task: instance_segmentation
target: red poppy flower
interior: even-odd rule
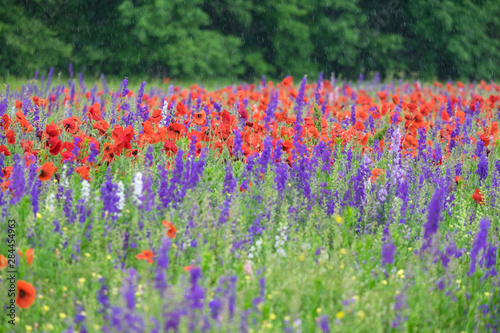
[[[171,222],[163,220],[162,223],[167,230],[167,236],[170,238],[174,239],[176,235],[177,230],[173,225]]]
[[[448,121],[450,120],[448,112],[445,110],[443,110],[442,113],[442,120],[444,121]]]
[[[134,136],[134,132],[133,127],[129,126],[124,129],[121,126],[117,125],[113,128],[112,137],[114,141],[114,150],[115,154],[119,156],[125,147],[127,149],[132,149],[132,147],[131,140],[132,140]]]
[[[175,123],[174,124],[170,124],[167,131],[167,135],[169,139],[177,141],[182,136],[187,134],[187,130],[185,126],[181,124]]]
[[[106,160],[109,162],[110,162],[113,160],[114,156],[114,146],[112,143],[108,142],[103,145],[103,161]]]
[[[386,93],[384,91],[380,91],[376,94],[378,94],[378,97],[382,100],[380,101],[385,101],[387,97]]]
[[[0,153],[2,153],[6,156],[11,156],[11,154],[7,147],[3,145],[0,145]]]
[[[285,87],[288,87],[292,85],[293,81],[293,77],[291,76],[287,76],[286,78],[282,80],[281,85]]]
[[[27,309],[32,306],[36,298],[36,289],[29,283],[22,280],[18,280],[17,285],[17,291],[16,302],[17,306],[18,306],[23,309]]]
[[[75,170],[81,177],[83,179],[88,181],[89,179],[89,168],[86,166],[79,166],[81,167],[77,167]]]
[[[246,120],[248,119],[248,113],[244,105],[242,104],[240,104],[238,108],[238,112],[240,116],[240,117]]]
[[[399,95],[393,95],[392,98],[394,104],[399,104],[400,102],[400,100]]]
[[[8,130],[9,127],[12,122],[11,118],[6,114],[4,114],[1,119],[0,121],[0,125],[5,131]]]
[[[199,112],[194,114],[193,121],[196,125],[200,126],[204,126],[206,123],[206,116],[205,111],[201,111]]]
[[[46,135],[51,138],[59,135],[62,131],[63,130],[52,122],[51,124],[47,125],[46,124],[45,133]]]
[[[81,122],[77,117],[72,117],[62,121],[64,129],[71,134],[73,134],[77,133],[79,128],[78,123],[82,123]]]
[[[153,263],[154,254],[152,251],[148,250],[143,250],[141,254],[136,255],[136,258],[140,260],[147,260],[148,263],[151,264]]]
[[[15,132],[13,130],[9,130],[6,134],[7,142],[12,145],[15,144]]]
[[[377,168],[376,168],[372,170],[372,176],[369,178],[372,183],[376,181],[381,175],[385,175],[385,170]]]
[[[184,269],[184,271],[188,272],[192,269],[196,267],[197,266],[191,265],[187,266],[186,266],[182,269]]]
[[[109,124],[103,119],[98,120],[100,121],[95,122],[92,126],[93,128],[98,130],[99,131],[101,136],[105,134],[106,134],[107,131],[109,127]]]
[[[31,248],[26,251],[26,261],[29,266],[32,262],[34,257],[34,250],[35,249]],[[18,253],[22,258],[23,256],[23,255],[22,251],[18,251]]]
[[[59,154],[62,149],[62,143],[59,139],[58,137],[52,137],[48,142],[49,150],[50,154],[54,156]]]
[[[485,201],[484,194],[478,189],[477,188],[472,196],[472,199],[476,201],[479,205],[485,205]]]
[[[166,140],[164,144],[164,147],[166,155],[171,157],[172,156],[177,154],[178,149],[174,142],[170,141],[171,140]]]
[[[0,255],[0,269],[3,269],[7,267],[8,265],[8,263],[7,258],[2,255]]]
[[[3,179],[7,179],[10,178],[11,173],[12,173],[13,168],[12,166],[8,166],[2,169],[3,176],[4,174]]]
[[[53,166],[53,162],[51,161],[52,162],[47,162],[35,171],[38,173],[38,176],[41,181],[49,181],[54,173],[58,168]]]
[[[87,115],[89,118],[94,120],[97,121],[101,120],[101,113],[100,106],[98,103],[94,103],[89,109],[87,113]]]
[[[182,116],[186,115],[187,113],[187,109],[185,105],[180,102],[178,102],[176,107],[177,113],[175,114]]]
[[[157,125],[159,124],[159,123],[162,119],[163,118],[161,112],[163,110],[157,109],[153,109],[152,114],[148,119],[148,120]]]

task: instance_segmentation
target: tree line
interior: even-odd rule
[[[0,0],[0,76],[12,75],[23,76],[33,75],[36,70],[47,70],[52,67],[65,72],[71,62],[76,71],[96,75],[103,73],[110,75],[146,75],[156,77],[189,78],[232,78],[251,79],[264,74],[270,77],[324,73],[334,73],[348,79],[357,79],[360,74],[369,75],[378,72],[383,78],[389,76],[418,77],[425,80],[470,79],[498,79],[500,75],[500,2],[496,0],[420,0],[416,1],[328,0],[188,0],[22,0]]]

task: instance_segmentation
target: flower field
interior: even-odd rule
[[[0,190],[1,215],[0,284],[2,292],[0,332],[484,332],[500,331],[499,229],[500,225],[500,147],[499,142],[500,86],[494,83],[443,83],[361,81],[353,83],[320,76],[317,80],[287,77],[280,82],[265,81],[206,90],[201,83],[183,87],[167,83],[132,87],[126,78],[115,90],[108,87],[104,78],[88,87],[81,78],[53,84],[51,72],[46,79],[31,80],[21,87],[3,87],[0,100]],[[15,292],[8,292],[15,281]]]

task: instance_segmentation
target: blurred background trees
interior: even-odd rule
[[[66,73],[70,62],[76,71],[92,75],[103,73],[110,75],[142,75],[190,79],[213,78],[229,78],[252,79],[261,75],[278,78],[288,75],[316,74],[321,71],[328,75],[332,72],[349,79],[357,79],[361,73],[368,77],[378,71],[382,77],[391,76],[418,77],[425,80],[468,79],[498,79],[500,75],[500,2],[496,0],[432,0],[375,2],[370,0],[276,0],[272,1],[246,0],[87,0],[83,1],[61,0],[0,0],[0,75],[32,76],[37,69],[46,71],[51,67]]]

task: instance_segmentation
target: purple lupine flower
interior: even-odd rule
[[[85,204],[85,200],[82,198],[80,199],[79,199],[76,205],[76,209],[78,213],[79,217],[79,223],[82,225],[86,222],[89,217],[91,213],[91,207],[87,208]],[[86,231],[85,229],[85,235],[90,242],[91,238],[90,233],[92,228],[92,224],[88,222],[87,229]]]
[[[160,323],[155,317],[151,317],[150,320],[150,321],[154,326],[151,331],[151,333],[160,333],[161,331],[160,327],[161,327]]]
[[[225,172],[225,176],[222,193],[225,194],[229,194],[233,193],[236,187],[237,183],[237,179],[233,176],[232,167],[230,163],[228,163]]]
[[[406,178],[405,176],[402,181],[399,183],[397,196],[402,199],[403,203],[400,210],[400,216],[401,218],[399,222],[402,224],[406,224],[406,214],[408,206],[409,200],[409,195],[410,187],[407,176]]]
[[[127,88],[128,84],[128,78],[125,78],[122,83],[123,87],[122,94],[121,92],[122,96],[122,97],[126,97],[128,95],[129,91]]]
[[[395,245],[389,240],[390,241],[388,241],[382,245],[382,265],[385,266],[386,264],[390,264],[394,263],[394,257],[396,249]]]
[[[154,277],[155,288],[159,290],[162,294],[167,288],[166,272],[169,267],[169,256],[168,256],[171,243],[170,239],[166,237],[163,237],[161,246],[158,252],[157,264],[157,268],[155,272],[155,279]]]
[[[479,181],[481,185],[481,182],[485,181],[488,175],[488,161],[485,153],[481,153],[480,155],[480,159],[477,168],[476,173],[479,177]]]
[[[192,331],[194,330],[197,324],[196,315],[196,310],[202,310],[204,306],[205,290],[199,285],[199,281],[202,275],[201,268],[195,267],[189,271],[190,275],[190,288],[186,291],[184,296],[188,306],[189,317],[189,330]]]
[[[136,103],[137,111],[140,111],[141,108],[140,105],[142,101],[142,98],[144,94],[144,91],[146,84],[145,80],[144,82],[142,82],[138,91],[136,98]]]
[[[134,268],[130,268],[128,271],[128,276],[125,280],[121,288],[121,293],[126,305],[126,309],[121,309],[116,307],[112,307],[111,324],[116,327],[126,327],[125,332],[143,332],[145,327],[144,319],[139,315],[135,314],[135,307],[136,303],[135,299],[136,287],[139,276]]]
[[[216,297],[211,301],[209,302],[210,314],[211,318],[215,320],[217,320],[219,316],[220,312],[222,308],[222,303],[220,299]]]
[[[281,162],[276,165],[275,169],[276,175],[276,188],[282,200],[283,200],[283,193],[286,187],[286,185],[288,177],[288,171],[289,167],[286,162]]]
[[[170,189],[168,185],[168,175],[169,173],[167,169],[162,165],[159,166],[160,180],[160,184],[158,188],[158,194],[160,203],[158,205],[158,209],[166,209],[170,201]]]
[[[427,140],[427,136],[426,129],[423,127],[417,130],[419,138],[418,141],[418,152],[419,158],[424,158],[422,159],[426,160],[425,149],[427,146],[426,142]]]
[[[425,228],[423,239],[424,243],[421,250],[423,252],[431,245],[433,236],[437,233],[441,216],[442,204],[443,199],[442,198],[441,189],[437,188],[434,194],[429,203],[428,209],[427,222],[424,226],[424,230]]]
[[[221,105],[216,102],[213,104],[214,107],[218,114],[219,113],[221,112]]]
[[[31,185],[31,192],[30,190],[31,198],[31,203],[34,215],[36,215],[39,210],[39,196],[40,192],[41,182],[37,176],[37,172],[36,171],[37,167],[35,163],[32,163],[29,168],[29,177]]]
[[[302,192],[302,195],[310,201],[311,199],[311,189],[310,185],[311,177],[311,168],[308,157],[304,156],[305,157],[300,158],[298,162],[294,165],[293,169],[294,173],[294,179],[296,180],[298,187]]]
[[[330,329],[328,317],[329,316],[325,315],[320,318],[319,323],[320,329],[321,329],[323,333],[329,333],[330,331]]]
[[[273,154],[274,163],[277,164],[281,161],[282,156],[283,152],[283,142],[281,138],[276,144]]]
[[[317,104],[321,103],[320,102],[321,96],[321,91],[323,87],[323,74],[324,73],[320,72],[318,79],[317,85],[315,91],[315,99]]]
[[[218,227],[219,227],[227,222],[229,218],[229,212],[231,201],[231,196],[228,195],[227,194],[223,204],[220,208],[221,208],[221,213],[219,217],[218,223]]]
[[[375,122],[373,117],[371,113],[370,112],[369,117],[367,121],[368,125],[367,123],[367,128],[369,129],[371,133],[374,133],[375,129]],[[377,147],[378,149],[378,146]]]
[[[91,163],[95,163],[97,155],[99,154],[99,148],[98,150],[94,142],[91,142],[90,145],[90,153],[88,158],[88,162]]]
[[[264,302],[265,298],[265,278],[263,277],[259,279],[260,287],[260,295],[252,300],[252,305],[253,303],[254,308],[257,308],[260,303]]]
[[[236,302],[236,288],[237,276],[230,276],[229,279],[228,288],[227,286],[226,294],[230,294],[228,296],[228,305],[229,321],[232,321],[234,317]]]
[[[75,90],[75,84],[73,84],[70,92],[70,98],[69,102],[71,106],[74,102],[75,96],[76,95]],[[67,116],[71,117],[71,113]]]
[[[241,134],[239,130],[235,129],[234,132],[233,150],[232,152],[233,156],[237,159],[242,156],[243,156],[243,153],[241,149],[242,145],[242,138]]]
[[[60,224],[56,218],[53,223],[54,227],[54,231],[52,232],[57,233],[59,233],[61,235],[63,234],[61,230],[60,229]]]
[[[138,276],[136,271],[134,268],[130,268],[128,272],[128,276],[124,282],[121,289],[121,294],[125,301],[128,310],[133,311],[135,310],[135,306],[136,302],[135,301],[136,283]]]
[[[484,258],[484,264],[485,268],[490,270],[486,273],[485,278],[489,276],[497,276],[496,264],[497,252],[497,246],[494,246],[490,243],[486,251],[483,255],[482,262]]]
[[[480,157],[482,155],[484,147],[484,142],[482,140],[478,140],[476,145],[475,156]]]
[[[194,155],[194,153],[191,159],[191,164],[189,177],[187,177],[186,185],[188,186],[188,189],[192,189],[196,187],[198,183],[202,178],[206,161],[207,153],[207,148],[203,149],[200,156],[197,161],[195,160]]]
[[[38,106],[35,103],[33,111],[33,120],[35,127],[37,133],[39,129],[39,114],[40,114]]]
[[[478,255],[481,250],[485,253],[487,248],[487,242],[488,230],[490,226],[490,222],[488,218],[483,218],[479,224],[479,230],[475,237],[472,249],[470,253],[471,262],[470,265],[470,269],[468,275],[470,276],[474,274],[476,269],[476,264],[478,260]]]
[[[83,303],[80,302],[80,303],[75,302],[74,306],[75,310],[75,316],[74,321],[75,325],[79,325],[85,321],[86,317],[85,315]]]
[[[274,117],[274,113],[278,105],[279,99],[279,92],[276,90],[275,92],[271,93],[271,99],[267,107],[265,112],[265,116],[263,119],[265,123],[265,126],[266,130],[271,131],[269,124],[273,121]]]
[[[100,314],[104,314],[103,316],[106,321],[106,314],[105,314],[109,308],[110,305],[108,295],[109,294],[107,285],[105,283],[105,279],[100,277],[99,281],[101,285],[101,286],[97,293],[97,300],[101,305],[99,312]]]
[[[146,154],[145,155],[145,165],[148,169],[149,168],[153,165],[153,153],[154,149],[152,145],[150,145],[147,150]]]
[[[248,333],[249,331],[248,326],[247,328],[248,322],[248,318],[251,312],[250,308],[246,310],[242,311],[241,316],[239,330],[242,333]]]
[[[0,103],[0,117],[4,117],[3,116],[7,110],[8,106],[8,100],[6,96]]]
[[[346,169],[348,173],[351,171],[351,167],[353,156],[352,149],[349,148],[347,152],[346,161]]]
[[[371,174],[369,167],[368,169],[369,160],[366,154],[363,159],[363,162],[359,168],[358,168],[356,176],[352,180],[352,186],[354,189],[354,200],[353,198],[354,207],[357,207],[363,209],[363,204],[365,201],[366,192],[365,194],[365,183],[368,178]]]
[[[401,110],[399,106],[400,105],[396,106],[395,111],[393,115],[391,121],[392,119],[392,124],[393,126],[397,126],[397,124],[399,120],[399,115]]]
[[[185,313],[181,310],[175,310],[164,315],[165,319],[165,321],[164,328],[166,333],[170,330],[175,331],[173,332],[178,332],[178,328],[180,323],[181,316]]]
[[[183,181],[184,165],[183,157],[184,153],[183,151],[179,149],[176,156],[175,160],[175,164],[171,179],[170,180],[170,185],[169,190],[172,197],[169,201],[173,203],[174,208],[176,208],[178,203],[178,195],[177,191],[180,190],[180,186],[181,186]]]
[[[2,170],[3,170],[4,166],[5,166],[4,163],[5,156],[2,154],[0,154],[0,178],[3,178],[5,176]],[[3,193],[3,191],[0,191],[1,192]]]
[[[25,183],[25,172],[24,159],[20,155],[13,156],[13,163],[14,161],[11,178],[11,182],[9,188],[12,194],[12,198],[10,202],[11,205],[16,205],[21,199],[24,196],[26,184]]]
[[[70,224],[74,224],[76,219],[76,214],[73,209],[73,202],[72,191],[69,187],[65,192],[64,197],[64,204],[63,209],[66,219]]]
[[[106,180],[101,189],[101,199],[103,203],[102,217],[106,217],[106,211],[108,214],[108,218],[111,217],[113,221],[116,221],[120,212],[115,202],[121,201],[117,195],[118,185],[112,182],[111,172],[109,168],[108,170]]]
[[[257,162],[261,167],[259,170],[259,172],[265,175],[267,172],[267,167],[269,163],[270,157],[271,159],[272,143],[272,137],[269,136],[264,139],[264,148],[258,161]]]
[[[353,126],[356,122],[356,113],[355,104],[353,104],[351,108],[351,112],[350,119],[351,126]]]

